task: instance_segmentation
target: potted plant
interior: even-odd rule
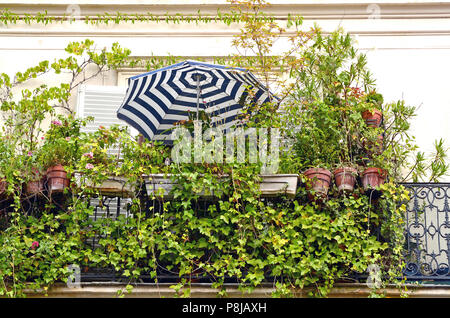
[[[69,163],[66,152],[67,148],[66,146],[60,143],[54,143],[49,152],[44,155],[45,161],[44,167],[47,167],[46,172],[47,186],[49,193],[56,192],[61,192],[65,189],[69,187],[70,181],[68,177],[68,173],[65,166]]]
[[[310,180],[306,185],[306,190],[313,190],[316,194],[326,196],[331,183],[332,173],[328,169],[319,167],[313,167],[315,168],[310,168],[302,173]]]
[[[374,156],[381,155],[383,151],[384,140],[384,136],[381,134],[377,134],[374,136],[370,136],[364,137],[362,144],[363,149],[364,147],[364,152],[367,156],[367,157],[371,158]]]
[[[36,195],[41,194],[44,192],[45,188],[45,180],[46,182],[45,174],[36,167],[32,167],[29,175],[30,177],[25,186],[25,193],[28,195]]]
[[[365,99],[364,108],[361,113],[362,117],[365,121],[367,126],[376,128],[380,126],[383,118],[382,110],[383,96],[373,91],[373,92],[367,94]]]
[[[365,191],[374,190],[378,189],[380,185],[384,183],[386,179],[387,175],[385,170],[381,168],[375,167],[367,167],[362,173],[362,184]]]
[[[298,116],[299,125],[289,133],[293,141],[292,149],[292,153],[297,166],[303,171],[303,175],[308,179],[306,186],[307,190],[313,190],[315,194],[322,196],[326,196],[332,180],[331,168],[339,161],[339,155],[341,151],[340,139],[342,140],[340,111],[319,100],[313,102],[309,102],[302,105],[295,115]]]
[[[340,164],[333,172],[333,173],[338,191],[343,192],[351,192],[354,190],[356,182],[356,177],[358,174],[358,170],[351,164]]]
[[[379,186],[385,182],[391,169],[392,161],[391,163],[385,153],[380,154],[372,156],[370,159],[366,159],[361,175],[361,182],[363,187],[365,191],[378,190]]]
[[[70,179],[68,173],[68,167],[79,158],[79,148],[76,136],[79,136],[82,122],[81,120],[75,119],[71,116],[67,117],[62,117],[60,116],[58,120],[53,120],[50,129],[46,132],[45,141],[40,150],[40,164],[46,171],[47,187],[49,192],[61,192],[68,188],[70,184]]]
[[[142,155],[140,147],[146,141],[135,141],[123,128],[115,127],[106,128],[101,125],[98,130],[80,137],[81,144],[79,150],[79,160],[74,164],[76,185],[81,190],[85,190],[106,195],[121,196],[128,196],[135,191],[139,179],[138,175],[143,173],[142,169],[151,163],[144,160],[138,162],[138,158]],[[120,155],[111,152],[110,146],[112,146],[120,148]],[[132,165],[133,174],[124,173]],[[129,178],[131,174],[136,178]]]
[[[381,125],[382,117],[382,112],[379,110],[375,108],[371,108],[373,109],[366,110],[363,112],[362,113],[362,117],[365,121],[368,127],[378,127]]]
[[[33,150],[28,150],[27,153],[22,156],[24,158],[24,164],[23,173],[25,178],[24,183],[24,191],[26,195],[33,195],[42,194],[45,189],[45,174],[39,161],[40,157],[40,149],[35,149]]]

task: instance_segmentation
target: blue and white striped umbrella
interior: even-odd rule
[[[189,119],[189,113],[198,114],[199,110],[203,111],[211,117],[213,125],[224,130],[238,123],[244,105],[244,101],[252,103],[262,104],[271,101],[274,97],[248,70],[204,63],[195,61],[186,61],[130,78],[126,95],[123,103],[117,112],[117,117],[123,120],[136,129],[145,137],[151,140],[170,140],[171,129],[177,122]]]

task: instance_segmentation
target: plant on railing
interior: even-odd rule
[[[403,234],[403,214],[405,210],[404,202],[408,200],[408,194],[403,187],[396,184],[403,180],[404,171],[411,167],[410,160],[415,150],[414,137],[409,135],[410,119],[415,115],[415,108],[407,105],[402,101],[384,104],[382,95],[376,92],[374,82],[366,66],[366,57],[354,48],[350,36],[339,30],[327,36],[321,34],[320,30],[315,30],[315,34],[309,47],[302,52],[303,63],[296,73],[295,91],[286,102],[286,114],[283,118],[288,123],[285,134],[293,146],[285,159],[285,171],[301,170],[316,165],[328,168],[346,167],[349,174],[361,174],[362,189],[347,193],[350,200],[356,200],[365,190],[369,200],[364,202],[359,209],[364,212],[364,219],[367,224],[367,230],[385,244],[373,261],[379,268],[383,282],[396,282],[395,277],[402,277],[402,261],[401,247],[404,241]],[[430,167],[435,167],[433,175],[442,176],[446,170],[443,148],[441,143],[434,161],[430,162]],[[337,200],[333,188],[328,197],[328,203]],[[338,169],[334,171],[336,182],[342,171]],[[310,169],[303,173],[310,178]],[[419,169],[414,175],[424,175]],[[358,179],[353,178],[352,183],[357,183]],[[326,178],[318,175],[322,182]],[[420,164],[416,164],[413,169],[417,169]],[[326,194],[326,189],[318,193]],[[349,209],[350,214],[356,212]]]

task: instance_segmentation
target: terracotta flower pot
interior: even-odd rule
[[[39,194],[44,192],[44,188],[45,180],[44,178],[41,178],[37,180],[29,181],[26,185],[26,193],[29,195]]]
[[[380,168],[376,168],[370,167],[372,168],[367,168],[363,173],[362,178],[362,182],[364,190],[369,190],[378,188],[380,185],[384,183],[386,177],[386,173]]]
[[[64,190],[65,188],[69,187],[69,180],[67,177],[67,173],[62,165],[58,164],[47,169],[47,183],[49,192],[60,192]]]
[[[26,183],[25,188],[25,193],[28,195],[33,195],[43,193],[45,189],[45,176],[42,176],[37,168],[33,168],[31,172],[31,180]]]
[[[335,181],[339,191],[353,191],[355,186],[357,170],[355,168],[349,167],[343,167],[338,169],[337,169],[333,172],[335,179]]]
[[[331,172],[326,169],[320,168],[312,168],[305,171],[304,175],[311,180],[311,184],[306,186],[308,190],[313,190],[320,194],[325,195],[327,194],[331,180],[331,176],[332,176]]]
[[[362,117],[365,121],[367,126],[372,127],[379,127],[381,123],[382,119],[382,112],[378,110],[374,109],[375,110],[369,110],[365,111],[362,113]]]

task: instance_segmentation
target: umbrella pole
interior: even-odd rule
[[[197,91],[197,115],[196,113],[197,117],[197,121],[199,118],[199,97],[200,93],[199,84],[199,77],[198,73],[196,77]]]

